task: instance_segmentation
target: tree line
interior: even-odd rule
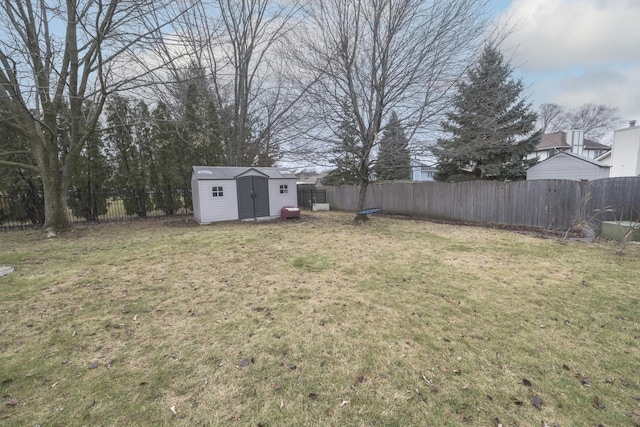
[[[190,183],[192,165],[225,165],[225,135],[230,132],[223,118],[227,113],[204,99],[195,88],[195,83],[189,83],[180,97],[170,106],[161,101],[150,107],[144,99],[128,98],[116,93],[106,102],[103,121],[99,121],[80,152],[68,191],[68,204],[74,215],[89,220],[96,220],[107,212],[109,200],[115,193],[120,197],[127,214],[145,217],[151,210],[160,210],[170,215],[182,208],[191,208]],[[15,167],[0,169],[0,187],[5,198],[13,199],[12,209],[0,211],[0,220],[7,219],[40,223],[44,222],[44,191],[38,173],[28,168]],[[25,138],[2,122],[0,126],[0,138],[4,149],[13,151],[15,160],[29,162],[29,155]],[[59,143],[66,150],[70,145],[71,122],[68,108],[63,108],[56,125]],[[92,107],[88,104],[83,110],[90,111]]]
[[[455,126],[441,129],[442,117],[463,105],[453,97],[472,76],[469,71],[483,56],[482,46],[497,47],[505,31],[494,28],[487,0],[448,0],[434,3],[420,0],[200,0],[177,2],[170,0],[29,0],[0,3],[0,136],[1,191],[6,195],[16,188],[38,188],[44,202],[44,227],[57,231],[69,228],[67,209],[83,209],[94,218],[103,207],[90,190],[102,185],[125,191],[128,209],[141,215],[151,207],[171,211],[189,200],[148,200],[144,192],[158,187],[169,191],[188,188],[189,171],[192,165],[267,166],[285,160],[291,164],[301,161],[336,165],[332,179],[356,181],[360,186],[359,209],[371,179],[408,179],[407,158],[430,154],[433,132],[456,134]],[[500,126],[512,136],[496,136],[491,161],[510,157],[495,147],[527,134],[525,122],[530,118],[527,106],[509,95],[519,112],[528,116],[523,120],[506,115],[513,125]],[[485,160],[460,166],[483,178],[502,176]],[[505,108],[512,108],[507,99],[500,101]],[[69,190],[78,194],[75,199],[68,196]]]

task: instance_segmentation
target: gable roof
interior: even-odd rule
[[[253,170],[271,179],[296,179],[295,174],[290,170],[286,168],[256,167],[249,167],[199,166],[193,166],[192,171],[193,175],[199,180],[233,180],[237,177]]]
[[[566,133],[561,131],[542,135],[543,136],[540,143],[536,147],[536,151],[540,151],[549,149],[554,148],[568,148],[572,147],[566,142]],[[589,139],[585,138],[583,140],[585,150],[586,149],[599,150],[610,150],[611,147]]]
[[[599,167],[604,168],[610,168],[611,166],[599,161],[591,159],[587,157],[578,155],[567,151],[561,151],[555,155],[550,157],[535,165],[528,169],[533,169],[540,165],[544,165],[546,161],[547,162],[556,161],[563,156],[567,156]]]

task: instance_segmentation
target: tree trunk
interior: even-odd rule
[[[67,201],[67,191],[60,186],[53,177],[48,177],[42,176],[45,205],[45,218],[44,229],[51,229],[56,232],[60,232],[68,230],[70,226]]]
[[[38,162],[40,172],[43,186],[45,209],[45,216],[44,229],[49,229],[58,232],[67,231],[70,227],[67,199],[68,180],[64,178],[58,159],[57,152],[53,152],[42,162]]]
[[[359,186],[358,185],[359,191],[357,209],[356,209],[358,212],[364,209],[365,209],[365,201],[367,190],[369,184],[368,180],[366,180],[360,179]]]

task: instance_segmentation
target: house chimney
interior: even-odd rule
[[[571,153],[581,156],[583,155],[584,141],[584,131],[577,129],[573,129],[565,132],[566,138],[566,142],[571,148]]]
[[[636,120],[630,120],[629,123],[629,127],[635,127],[636,125]]]

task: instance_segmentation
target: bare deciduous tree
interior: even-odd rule
[[[558,104],[552,103],[545,103],[540,105],[538,112],[538,122],[544,134],[549,133],[553,133],[562,130],[563,123],[566,121],[566,110]]]
[[[620,115],[618,109],[601,104],[597,104],[586,103],[574,109],[569,109],[554,103],[545,103],[540,106],[538,110],[538,122],[544,133],[550,133],[575,129],[583,130],[585,137],[598,139],[621,124],[622,120]]]
[[[611,107],[601,104],[595,104],[587,103],[569,112],[568,119],[568,129],[580,129],[584,131],[585,136],[593,138],[600,138],[606,133],[612,130],[617,126],[621,124],[622,120],[617,108]]]
[[[5,124],[22,135],[27,141],[33,163],[12,162],[10,155],[1,155],[0,165],[15,166],[36,171],[42,180],[45,200],[45,227],[58,231],[69,227],[66,195],[82,148],[93,133],[107,97],[115,91],[139,84],[146,71],[131,68],[132,53],[154,42],[159,31],[170,22],[170,18],[162,16],[164,1],[152,0],[104,0],[73,0],[59,1],[33,0],[15,1],[5,0],[0,3],[0,34],[4,35],[0,43],[0,108],[8,114],[2,118]],[[59,136],[59,123],[64,109],[68,109],[69,135],[64,139]]]
[[[358,210],[362,209],[383,121],[394,109],[410,139],[432,121],[438,121],[446,105],[452,88],[472,62],[470,58],[476,54],[488,27],[484,8],[486,0],[423,1],[419,0],[315,0],[309,4],[310,19],[304,30],[305,39],[298,57],[299,67],[309,73],[323,76],[309,93],[314,115],[322,119],[323,129],[318,132],[317,138],[325,138],[329,142],[339,136],[340,123],[345,121],[345,102],[358,140],[356,167],[360,185]],[[326,135],[326,128],[335,130],[333,138]]]
[[[304,93],[290,84],[291,80],[285,77],[288,70],[283,57],[278,54],[285,36],[295,25],[302,13],[298,1],[258,0],[202,0],[176,27],[178,44],[164,45],[160,54],[166,58],[172,58],[177,54],[185,54],[183,61],[172,62],[171,79],[175,82],[182,80],[184,67],[197,67],[208,77],[210,86],[204,89],[214,96],[218,107],[230,113],[226,123],[229,128],[224,142],[226,163],[231,166],[238,165],[271,165],[275,160],[286,129],[298,121],[297,111],[293,108]]]

